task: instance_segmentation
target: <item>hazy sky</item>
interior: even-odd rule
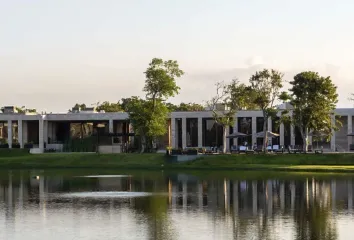
[[[127,1],[115,0],[0,0],[0,105],[16,105],[50,111],[65,111],[78,101],[89,104],[99,101],[114,101],[133,95],[141,95],[144,82],[144,71],[152,57],[177,60],[186,74],[178,83],[182,89],[180,95],[170,100],[176,103],[181,101],[201,102],[212,96],[214,81],[237,79],[248,81],[249,76],[260,67],[272,67],[284,72],[289,81],[295,73],[304,70],[317,70],[323,75],[331,75],[334,81],[338,85],[340,97],[339,107],[352,107],[353,103],[347,101],[350,92],[354,92],[354,80],[352,71],[354,67],[354,1],[348,0],[306,0],[289,1],[279,0],[220,0],[216,1],[200,0],[131,0]]]

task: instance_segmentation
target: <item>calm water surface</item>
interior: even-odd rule
[[[309,177],[283,178],[249,178],[245,180],[235,177],[200,178],[183,174],[145,173],[106,175],[81,175],[71,176],[41,172],[1,172],[0,187],[0,239],[32,240],[63,239],[201,239],[313,239],[330,240],[339,239],[353,239],[354,222],[353,199],[353,181],[351,177],[338,177],[334,175],[324,178]]]

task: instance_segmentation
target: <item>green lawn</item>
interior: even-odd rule
[[[166,157],[162,154],[106,154],[84,153],[52,153],[36,155],[29,154],[20,150],[0,150],[0,168],[5,169],[24,169],[71,168],[126,169],[167,170],[170,171],[195,170],[207,170],[211,171],[216,170],[230,171],[241,170],[259,170],[313,172],[354,172],[354,154],[303,154],[265,155],[261,154],[249,155],[218,155],[206,156],[194,161],[182,163],[172,163],[166,162]]]

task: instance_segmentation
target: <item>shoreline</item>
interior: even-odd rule
[[[34,155],[23,152],[14,152],[12,155],[10,151],[3,155],[0,151],[0,169],[53,169],[85,169],[140,170],[187,171],[260,171],[287,172],[303,172],[354,173],[354,154],[347,154],[343,153],[333,154],[284,154],[274,155],[270,154],[240,155],[206,155],[190,162],[174,163],[168,162],[165,154],[98,154],[76,153],[70,154],[54,153],[50,153]]]

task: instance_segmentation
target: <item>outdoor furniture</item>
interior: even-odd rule
[[[246,149],[246,154],[253,154],[256,152],[252,149]]]
[[[239,146],[239,148],[238,152],[241,153],[246,153],[247,149],[247,147],[245,146]]]
[[[236,152],[237,154],[238,150],[237,146],[233,145],[232,145],[230,149],[230,151],[231,153]]]
[[[268,146],[267,149],[268,152],[272,152],[273,151],[272,146]]]
[[[293,149],[289,144],[288,148],[288,152],[289,154],[294,153],[294,154],[302,152],[302,150],[300,150],[295,147]]]
[[[281,149],[279,145],[273,145],[273,152],[278,153],[283,153],[284,151],[284,150],[282,147]]]

